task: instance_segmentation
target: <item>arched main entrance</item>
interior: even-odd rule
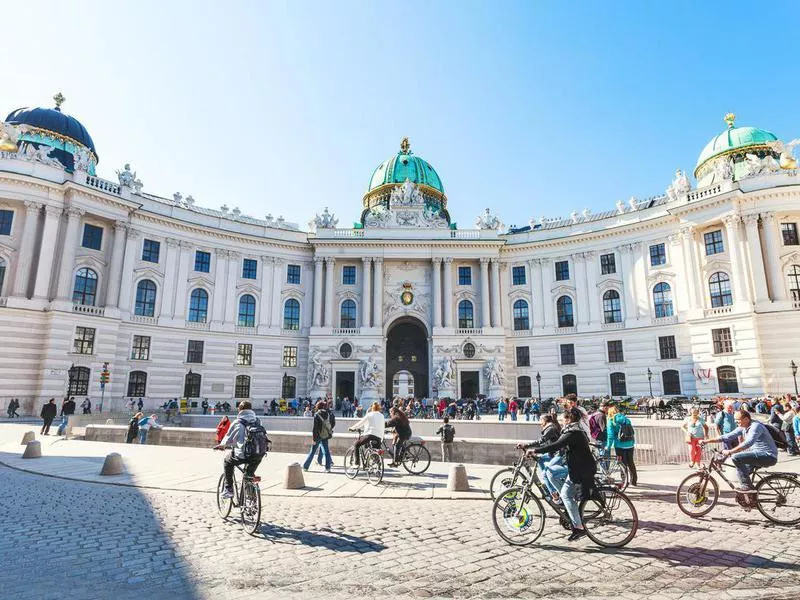
[[[414,317],[403,317],[392,323],[387,333],[386,358],[386,397],[392,399],[395,385],[401,378],[404,382],[403,389],[413,389],[413,396],[420,398],[429,396],[429,355],[427,330],[423,323]],[[406,372],[413,376],[413,385],[409,386],[405,384],[407,377]],[[399,372],[403,372],[399,378],[394,378]]]

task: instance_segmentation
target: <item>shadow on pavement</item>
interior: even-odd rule
[[[654,521],[639,521],[639,529],[644,530],[660,532],[706,532],[711,530],[711,526],[705,527],[699,527],[676,522],[669,523]]]
[[[613,551],[624,556],[656,558],[668,563],[670,567],[726,567],[737,566],[745,568],[778,569],[790,571],[800,571],[800,564],[793,562],[778,561],[734,550],[708,548],[693,546],[673,546],[659,549],[648,549],[626,548]]]
[[[314,531],[310,531],[299,529],[293,529],[271,524],[262,524],[259,532],[265,539],[274,543],[293,545],[303,545],[315,547],[323,547],[334,552],[358,552],[363,554],[370,552],[379,552],[385,549],[384,545],[353,536],[326,528],[321,528]]]

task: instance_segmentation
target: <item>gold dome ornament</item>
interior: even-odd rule
[[[409,154],[410,152],[410,143],[408,137],[404,137],[401,141],[400,147],[401,151],[401,153],[405,154]]]
[[[734,113],[730,112],[724,116],[724,120],[730,129],[734,127],[735,119],[736,117]]]

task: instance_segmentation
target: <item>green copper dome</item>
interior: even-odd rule
[[[437,173],[429,163],[411,153],[408,139],[404,138],[401,144],[401,149],[397,154],[381,163],[375,170],[370,179],[367,193],[381,186],[389,184],[400,184],[408,180],[415,183],[428,186],[443,194],[444,190],[442,183]]]
[[[777,141],[777,137],[772,132],[752,127],[738,127],[734,126],[735,115],[730,113],[724,117],[729,127],[722,133],[713,138],[705,147],[699,156],[695,170],[695,177],[703,164],[711,159],[721,155],[750,148],[757,149],[766,147],[769,143]]]

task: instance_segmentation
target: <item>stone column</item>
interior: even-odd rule
[[[108,282],[106,296],[105,306],[111,308],[117,307],[119,302],[119,297],[121,277],[121,269],[124,256],[127,227],[126,223],[122,221],[115,221],[114,226],[114,236],[111,261],[108,273]],[[161,295],[162,312],[165,311],[167,299],[171,297],[166,291],[169,286],[170,290],[174,284],[174,271],[171,278],[168,270],[165,279],[165,285]],[[172,239],[167,241],[175,243]]]
[[[586,275],[586,295],[588,303],[588,308],[587,323],[600,322],[600,302],[597,296],[597,285],[599,274],[599,267],[597,255],[596,251],[589,251],[584,253],[584,257],[586,264],[585,277]]]
[[[361,320],[363,329],[371,327],[371,304],[372,296],[371,283],[372,285],[371,277],[372,275],[371,270],[372,258],[368,257],[362,257],[362,295]]]
[[[488,257],[480,257],[480,275],[481,295],[480,299],[481,303],[481,326],[487,328],[491,326],[490,310],[489,259]]]
[[[746,227],[748,248],[751,266],[753,273],[753,285],[756,303],[761,303],[769,300],[766,273],[764,266],[758,223],[758,215],[751,214],[744,217]]]
[[[531,329],[542,328],[544,319],[543,312],[544,307],[541,290],[541,263],[540,259],[532,259],[528,261],[529,273],[529,287],[531,296],[530,317]]]
[[[137,260],[138,248],[138,241],[141,237],[141,232],[129,226],[128,229],[124,253],[118,305],[121,311],[130,311],[131,299],[133,292],[131,288],[134,266]]]
[[[220,249],[215,252],[213,277],[214,281],[214,287],[211,299],[212,307],[212,316],[211,320],[213,324],[220,324],[224,322],[225,310],[225,295],[227,287],[227,280],[228,272],[227,265],[228,251],[224,249]]]
[[[325,312],[325,325],[328,327],[335,327],[335,319],[334,312],[335,308],[334,295],[335,259],[333,257],[326,257],[325,260],[326,265],[325,298],[326,309]]]
[[[767,263],[769,279],[769,290],[771,301],[784,301],[788,300],[784,278],[780,262],[781,242],[777,220],[774,213],[764,213],[762,216],[762,221],[765,244],[767,252]]]
[[[275,328],[282,329],[283,324],[281,316],[282,306],[282,283],[285,276],[284,271],[285,259],[277,258],[273,258],[272,285],[271,297],[272,296],[271,310],[270,327]]]
[[[259,305],[259,327],[269,327],[271,307],[274,301],[274,295],[272,287],[273,267],[274,258],[270,256],[261,256],[261,277],[260,281],[261,297],[261,301]],[[314,294],[318,293],[316,287]]]
[[[625,320],[636,319],[637,312],[635,294],[635,280],[633,256],[633,246],[630,244],[622,244],[620,247],[622,258],[622,277],[624,285],[624,291]]]
[[[633,264],[633,276],[632,283],[633,293],[636,310],[632,317],[638,319],[646,315],[648,305],[646,287],[647,283],[646,278],[646,265],[649,258],[649,247],[639,242],[631,243]]]
[[[500,292],[500,264],[499,259],[492,259],[491,264],[491,323],[492,327],[502,327],[501,319]]]
[[[744,262],[741,252],[740,243],[741,239],[740,234],[740,225],[741,219],[738,214],[727,215],[723,220],[728,236],[729,255],[731,262],[732,272],[731,276],[734,299],[734,304],[744,303],[749,301],[745,281],[745,276]]]
[[[694,227],[683,227],[680,231],[680,235],[683,263],[687,293],[686,294],[686,304],[685,309],[689,310],[702,308],[702,299],[698,293],[698,271],[697,267],[694,263],[693,249],[694,237]]]
[[[45,207],[45,218],[39,255],[38,267],[35,280],[34,291],[34,297],[49,300],[52,270],[55,259],[56,242],[60,218],[62,211],[60,208],[49,205]]]
[[[444,319],[444,326],[447,328],[453,328],[453,282],[452,261],[452,257],[444,257],[444,268],[443,275],[444,283],[443,287],[444,293],[443,301]]]
[[[318,256],[314,258],[314,277],[313,300],[313,318],[312,323],[314,327],[318,327],[322,326],[322,306],[323,284],[323,258]]]
[[[373,309],[374,313],[373,326],[377,328],[383,328],[383,286],[384,282],[383,271],[383,258],[376,258],[374,261],[374,274],[373,297]]]
[[[227,273],[225,295],[224,317],[222,322],[238,326],[237,286],[241,266],[241,260],[242,256],[239,252],[229,251],[227,258]]]
[[[191,251],[193,247],[189,242],[181,241],[178,244],[178,271],[176,279],[172,313],[176,321],[185,321],[189,299],[187,293],[189,267],[192,254]]]
[[[17,259],[16,266],[15,279],[13,285],[13,295],[22,298],[26,298],[28,294],[30,280],[30,276],[33,271],[33,253],[39,214],[43,205],[41,203],[33,201],[25,201],[26,212],[24,226],[22,231],[21,244]]]
[[[542,312],[543,317],[542,322],[545,329],[553,326],[555,322],[554,316],[555,314],[555,298],[553,298],[552,287],[554,279],[554,262],[551,258],[541,259],[541,300],[543,309]]]
[[[586,269],[584,253],[577,253],[572,256],[575,267],[575,275],[574,279],[575,283],[577,300],[577,313],[575,321],[576,325],[582,322],[589,323],[589,299],[588,295],[589,291],[586,285]]]
[[[81,219],[85,211],[74,207],[69,207],[63,211],[67,219],[66,231],[61,254],[60,270],[58,280],[56,297],[60,300],[70,301],[72,295],[73,270],[78,242],[78,238]]]
[[[441,269],[442,257],[434,257],[432,260],[432,294],[433,312],[432,317],[433,321],[432,328],[437,328],[442,326],[442,317],[441,312],[442,308],[441,287]]]

